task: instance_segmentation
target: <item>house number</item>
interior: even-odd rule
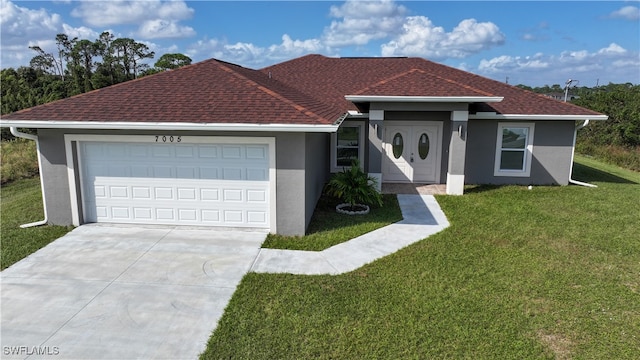
[[[155,136],[155,142],[164,142],[162,143],[171,142],[169,143],[177,142],[181,142],[181,136]]]

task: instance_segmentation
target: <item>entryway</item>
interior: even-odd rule
[[[401,182],[440,183],[442,122],[394,122],[385,125],[384,147],[385,155],[383,162],[383,182]]]

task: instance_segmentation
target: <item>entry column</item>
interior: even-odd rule
[[[449,151],[448,168],[446,186],[446,193],[452,195],[462,195],[464,190],[464,174],[466,151],[466,143],[468,116],[468,111],[451,111],[451,129],[452,133],[450,138]]]

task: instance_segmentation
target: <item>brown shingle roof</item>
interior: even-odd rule
[[[2,119],[15,120],[86,121],[123,122],[181,122],[198,123],[305,124],[332,124],[344,111],[333,108],[291,87],[271,80],[261,72],[212,59],[174,70],[141,78],[6,115]]]
[[[366,88],[357,91],[354,95],[387,96],[442,96],[442,94],[457,94],[454,96],[497,96],[495,95],[452,80],[442,78],[419,69],[412,69],[412,70],[393,76],[388,79],[384,79]]]
[[[259,70],[254,70],[212,59],[163,73],[149,76],[2,116],[3,120],[81,121],[94,122],[160,122],[270,124],[332,124],[344,113],[357,107],[345,99],[345,95],[420,96],[493,96],[504,97],[503,102],[474,104],[471,111],[494,111],[500,114],[551,115],[599,115],[596,112],[556,100],[499,82],[420,58],[330,58],[319,55],[308,55]]]
[[[313,96],[321,96],[332,105],[355,110],[353,105],[344,99],[344,95],[390,95],[425,96],[497,96],[504,97],[504,101],[473,107],[485,111],[494,111],[500,114],[551,115],[599,115],[599,113],[568,103],[561,102],[541,95],[457,69],[420,58],[330,58],[319,55],[309,55],[261,69],[265,73],[270,72],[274,78]],[[369,88],[373,93],[366,93]]]

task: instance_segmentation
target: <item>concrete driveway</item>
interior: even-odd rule
[[[239,282],[252,265],[267,232],[167,227],[85,225],[80,227],[12,266],[1,273],[1,332],[2,358],[117,359],[147,358],[168,359],[195,359],[203,349]]]

